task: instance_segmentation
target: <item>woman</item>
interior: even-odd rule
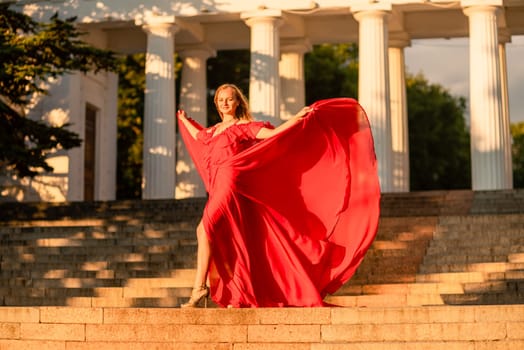
[[[235,85],[225,84],[216,89],[214,102],[222,120],[218,124],[205,129],[187,117],[184,111],[178,111],[180,131],[207,189],[209,196],[202,218],[197,227],[197,270],[191,299],[181,307],[194,307],[211,294],[214,301],[221,306],[244,307],[273,306],[322,306],[325,295],[338,289],[354,272],[375,236],[378,218],[378,202],[380,194],[376,172],[376,163],[369,123],[358,103],[351,99],[336,99],[320,101],[309,107],[305,107],[291,119],[275,128],[269,124],[253,120],[245,97]],[[208,277],[211,289],[205,284]]]

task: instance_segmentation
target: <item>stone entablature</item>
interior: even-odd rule
[[[63,16],[77,16],[80,23],[85,24],[87,28],[93,27],[102,28],[108,36],[110,47],[128,51],[146,51],[146,36],[135,23],[151,16],[173,16],[180,29],[176,36],[177,44],[183,46],[205,41],[216,50],[239,48],[249,48],[249,28],[242,18],[244,13],[251,13],[265,9],[281,12],[283,22],[280,31],[281,39],[300,37],[307,37],[313,45],[326,42],[345,42],[358,40],[358,24],[352,13],[375,9],[389,12],[388,27],[390,32],[403,32],[408,34],[411,39],[464,37],[468,37],[468,19],[462,12],[463,8],[473,6],[498,6],[501,10],[498,16],[498,28],[507,28],[512,35],[524,34],[524,0],[467,0],[451,2],[447,1],[390,1],[332,0],[304,1],[300,0],[288,1],[254,1],[236,0],[224,2],[211,0],[202,6],[202,1],[138,1],[134,0],[112,1],[76,0],[78,1],[41,1],[29,4],[25,1],[19,1],[20,6],[24,4],[24,11],[39,19],[47,19],[57,10]]]

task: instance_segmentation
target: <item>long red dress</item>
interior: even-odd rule
[[[214,136],[214,127],[205,129],[192,121],[200,130],[195,141],[179,120],[180,132],[210,195],[203,214],[203,222],[211,247],[211,258],[209,276],[212,299],[220,306],[249,307],[298,306],[322,306],[324,297],[334,292],[353,275],[375,237],[378,225],[380,192],[372,134],[365,112],[355,100],[346,97],[319,101],[310,106],[314,109],[301,121],[276,136],[258,141],[255,136],[262,126],[271,127],[267,123],[255,122],[234,125]]]

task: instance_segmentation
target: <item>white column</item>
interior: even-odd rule
[[[312,49],[308,41],[303,40],[302,42],[287,43],[281,46],[281,57],[279,65],[281,89],[281,97],[280,119],[287,120],[294,116],[301,108],[305,106],[305,88],[304,65],[304,54]]]
[[[495,190],[511,188],[506,175],[504,147],[504,124],[502,111],[503,107],[502,98],[497,26],[497,6],[478,5],[465,8],[464,13],[469,17],[470,55],[470,107],[471,141],[472,175],[472,190]]]
[[[97,171],[96,175],[98,179],[95,183],[95,200],[114,200],[116,196],[117,136],[118,92],[118,75],[109,71],[105,75],[105,99],[102,114],[97,121],[101,124],[97,128],[100,136],[97,147],[101,152],[97,152]]]
[[[174,36],[175,30],[174,17],[153,17],[146,19],[143,28],[147,34],[147,47],[145,71],[146,77],[145,105],[144,110],[144,136],[142,196],[143,199],[160,199],[173,198],[175,194],[175,90],[174,63]]]
[[[184,109],[188,114],[192,118],[203,126],[207,126],[207,103],[206,62],[208,58],[216,55],[215,51],[208,47],[204,46],[180,50],[179,53],[183,60],[183,64],[181,76],[180,109]],[[206,197],[206,190],[202,180],[197,171],[193,162],[181,137],[177,137],[176,185],[176,198]]]
[[[392,192],[409,192],[410,188],[409,140],[406,89],[404,48],[409,45],[409,38],[392,38],[389,42],[388,54],[389,58],[390,86],[391,111],[392,149]]]
[[[69,129],[78,134],[83,138],[85,134],[85,118],[84,79],[79,72],[71,74],[65,75],[61,87],[66,91],[63,91],[67,96],[65,104],[68,105],[71,126]],[[68,150],[69,162],[67,189],[67,201],[84,201],[84,146],[81,147],[78,147]]]
[[[363,10],[355,13],[354,17],[359,23],[359,101],[369,117],[374,137],[375,149],[378,161],[378,171],[382,192],[393,192],[392,169],[392,156],[389,79],[389,68],[387,44],[388,40],[386,19],[389,12],[382,10]]]
[[[280,18],[282,14],[280,10],[261,10],[242,14],[242,18],[251,29],[250,49],[251,55],[249,98],[250,107],[253,114],[257,119],[270,121],[277,126],[280,122],[279,112],[280,108],[280,100],[279,53],[279,27],[282,21]]]
[[[511,35],[508,33],[499,33],[499,42],[498,47],[500,67],[501,85],[502,111],[503,126],[502,127],[504,150],[505,182],[510,185],[506,188],[513,188],[513,175],[512,152],[512,139],[510,125],[509,92],[508,91],[507,63],[506,54],[506,43],[511,41]]]
[[[38,176],[34,179],[22,180],[21,185],[27,184],[27,188],[20,187],[20,181],[13,180],[14,187],[9,195],[18,200],[29,201],[48,201],[52,202],[61,201],[82,201],[84,189],[84,145],[67,150],[58,150],[48,155],[48,162],[54,169],[53,173]],[[27,117],[36,120],[44,120],[52,126],[61,126],[67,123],[71,123],[66,129],[78,134],[82,139],[85,134],[85,75],[77,71],[55,78],[47,79],[49,86],[49,94],[38,100],[34,107],[28,111]]]

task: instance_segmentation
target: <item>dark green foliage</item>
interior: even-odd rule
[[[54,170],[46,162],[46,156],[49,151],[58,147],[67,149],[79,146],[81,142],[78,136],[62,127],[52,127],[40,121],[34,121],[21,116],[2,101],[0,101],[0,163],[3,170],[7,170],[19,177],[33,177],[38,173],[35,169],[43,169],[45,172]]]
[[[464,117],[466,107],[465,98],[452,96],[443,87],[437,84],[431,84],[421,75],[407,77],[408,122],[409,127],[410,169],[410,180],[411,190],[462,189],[471,188],[471,175],[469,134]]]
[[[74,27],[75,18],[60,20],[56,14],[47,23],[39,23],[25,15],[9,9],[4,3],[0,8],[0,141],[0,172],[19,177],[32,177],[44,171],[54,170],[46,163],[46,154],[55,149],[69,149],[80,145],[81,141],[77,134],[67,130],[68,125],[50,126],[43,122],[25,118],[24,109],[35,95],[46,94],[47,90],[41,83],[49,78],[55,78],[69,72],[78,71],[82,72],[108,70],[114,67],[116,60],[113,52],[95,48],[80,40],[82,33]]]
[[[524,122],[519,123],[511,125],[511,132],[513,140],[512,150],[513,172],[513,184],[514,188],[524,188]]]
[[[325,44],[316,46],[311,51],[305,55],[306,102],[306,104],[310,104],[318,100],[337,97],[348,97],[357,98],[358,90],[358,49],[356,44]]]
[[[143,125],[145,78],[144,68],[145,66],[145,54],[127,55],[118,69],[119,76],[118,105],[118,136],[117,143],[118,147],[117,158],[117,199],[124,199],[141,198],[142,159],[143,137]]]

